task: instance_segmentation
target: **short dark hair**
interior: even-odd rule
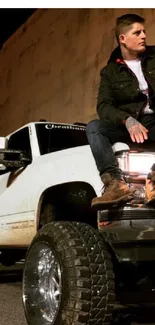
[[[146,20],[142,17],[138,15],[134,14],[126,14],[124,15],[123,15],[117,18],[116,21],[115,34],[118,44],[119,42],[119,35],[122,33],[123,29],[130,27],[133,23],[142,23],[142,25],[145,21]]]

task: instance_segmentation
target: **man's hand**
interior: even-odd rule
[[[135,119],[132,117],[128,117],[125,123],[127,129],[133,142],[142,143],[146,140],[148,139],[148,135],[147,134],[148,130],[140,123]]]

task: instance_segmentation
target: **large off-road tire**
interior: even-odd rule
[[[64,222],[51,222],[40,229],[30,246],[26,258],[23,279],[23,301],[27,320],[29,325],[101,325],[108,324],[112,318],[113,307],[115,295],[114,294],[114,277],[111,259],[102,237],[99,232],[87,224]]]

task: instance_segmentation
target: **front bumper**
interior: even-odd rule
[[[105,239],[110,245],[113,250],[119,261],[150,261],[155,260],[155,208],[142,204],[134,204],[128,203],[126,205],[109,210],[98,211],[98,228],[102,233]]]

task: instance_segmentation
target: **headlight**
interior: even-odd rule
[[[119,166],[123,171],[127,173],[131,173],[148,174],[152,166],[155,162],[155,151],[154,153],[144,152],[146,153],[132,152],[128,152],[120,154],[117,157],[119,165]]]

